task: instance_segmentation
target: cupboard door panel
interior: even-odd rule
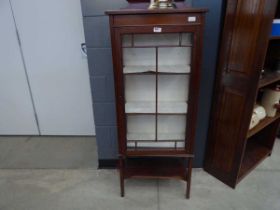
[[[255,50],[258,39],[259,34],[258,33],[261,28],[261,23],[262,18],[261,14],[263,7],[263,2],[259,3],[260,0],[247,0],[239,3],[236,11],[248,15],[241,15],[236,17],[234,27],[229,56],[228,71],[245,74],[250,74],[252,70],[251,66],[254,58]]]
[[[192,72],[193,32],[186,33],[184,32],[162,33],[152,34],[146,33],[128,32],[124,31],[119,37],[122,55],[122,65],[120,65],[120,70],[124,83],[124,89],[122,90],[124,95],[126,120],[126,145],[129,151],[135,150],[160,149],[165,148],[173,151],[179,149],[184,150],[186,145],[187,112],[188,108],[190,81],[190,76]],[[165,29],[173,30],[170,28],[166,27]]]
[[[21,40],[32,91],[39,121],[40,130],[42,135],[95,135],[92,105],[91,93],[87,60],[83,55],[81,51],[81,45],[84,41],[84,37],[80,4],[80,0],[50,0],[46,1],[40,0],[28,0],[24,1],[18,0],[11,0],[13,6]]]
[[[242,107],[244,107],[246,102],[246,96],[241,93],[236,92],[229,88],[225,88],[222,94],[223,96],[219,107],[223,107],[219,111],[218,121],[214,129],[221,131],[216,134],[215,138],[220,139],[220,143],[215,145],[215,150],[217,151],[213,157],[214,167],[217,168],[225,173],[231,172],[233,167],[235,156],[237,144],[239,143],[240,133],[243,118],[242,117],[243,111]]]

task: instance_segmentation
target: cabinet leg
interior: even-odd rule
[[[124,197],[125,193],[124,184],[124,160],[123,158],[119,158],[119,167],[120,179],[120,183],[121,197]]]
[[[186,198],[189,199],[190,197],[191,184],[192,168],[192,163],[193,159],[191,158],[189,158],[188,161],[187,178],[186,176],[187,185],[186,194]]]

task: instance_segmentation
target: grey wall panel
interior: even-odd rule
[[[99,159],[115,159],[119,156],[117,156],[118,152],[118,145],[116,140],[117,138],[117,130],[116,126],[96,126],[96,133],[99,139],[97,142],[98,152]]]
[[[110,48],[111,46],[110,35],[109,20],[108,16],[99,16],[97,17],[84,17],[85,39],[86,38],[87,47],[105,47]]]
[[[97,76],[90,78],[91,80],[92,94],[93,100],[95,103],[98,102],[114,102],[115,100],[114,80],[113,75],[108,75],[110,76]]]
[[[95,103],[93,104],[94,108],[94,113],[96,124],[96,126],[116,126],[116,112],[115,103]],[[98,138],[97,142],[99,140]],[[102,140],[101,138],[100,140]]]
[[[89,16],[104,15],[104,12],[107,10],[117,9],[122,8],[127,6],[127,1],[125,0],[81,0],[82,6],[83,16]]]
[[[204,156],[209,124],[209,120],[212,101],[212,94],[216,68],[216,64],[218,52],[219,40],[221,26],[221,22],[222,8],[223,0],[210,0],[212,1],[204,0],[196,0],[192,2],[194,7],[205,7],[209,9],[209,11],[206,16],[206,21],[204,37],[203,59],[202,70],[202,77],[200,93],[199,112],[198,119],[196,136],[195,153],[195,166],[199,167],[203,167]]]
[[[90,75],[92,77],[96,76],[113,75],[112,55],[111,49],[107,48],[102,49],[98,48],[88,48],[87,52],[88,56],[88,60]]]

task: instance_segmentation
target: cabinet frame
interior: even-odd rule
[[[121,192],[121,196],[124,196],[124,180],[131,177],[144,178],[178,178],[187,181],[186,197],[190,198],[190,187],[192,166],[197,118],[201,68],[202,46],[202,38],[204,22],[204,13],[208,10],[204,9],[182,8],[171,10],[154,10],[140,9],[134,10],[132,5],[132,9],[119,10],[106,12],[109,16],[111,31],[112,53],[113,57],[115,85],[116,103],[119,150],[119,163]],[[160,149],[129,151],[127,149],[126,114],[125,110],[124,79],[123,67],[122,36],[125,34],[158,34],[153,31],[154,27],[160,27],[163,33],[192,33],[191,67],[191,71],[189,75],[189,90],[188,109],[186,115],[187,124],[185,140],[185,148],[180,150]],[[197,21],[193,22],[188,22],[188,16],[195,16]],[[136,165],[140,165],[132,162],[138,161],[148,165],[141,168]],[[148,166],[152,161],[156,164]],[[158,71],[155,75],[161,74]]]
[[[127,131],[126,130],[126,113],[124,108],[125,106],[124,83],[123,63],[122,42],[122,36],[125,34],[152,34],[153,28],[156,26],[137,26],[135,27],[116,28],[114,31],[115,35],[114,46],[112,47],[116,49],[117,59],[118,61],[116,66],[115,64],[115,83],[117,88],[116,92],[117,112],[118,125],[120,126],[119,133],[119,150],[121,155],[134,156],[134,154],[138,154],[140,152],[132,152],[127,153],[126,138]],[[198,48],[197,46],[200,39],[199,34],[199,28],[195,26],[163,26],[162,29],[165,33],[193,33],[193,38],[192,55],[197,55]],[[191,122],[196,122],[196,117],[198,102],[198,95],[195,91],[190,91],[188,103],[187,118],[187,122]],[[198,56],[192,56],[191,60],[192,65],[190,74],[190,79],[189,90],[199,90],[199,83],[200,73],[197,69],[198,69],[198,61],[197,63]],[[193,154],[194,131],[191,130],[195,128],[189,123],[187,125],[185,140],[185,149],[177,152],[181,155],[184,154]],[[171,153],[175,155],[177,153],[169,150],[165,150],[165,151],[161,149],[160,151],[154,150],[148,152],[155,154],[158,152],[167,154]]]

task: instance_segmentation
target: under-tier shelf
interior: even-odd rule
[[[266,72],[264,76],[260,79],[259,84],[259,88],[261,88],[274,83],[280,80],[280,73],[278,72]]]
[[[165,152],[165,158],[155,158],[157,156],[153,156],[154,158],[147,158],[145,155],[145,158],[131,158],[126,160],[126,164],[125,165],[126,169],[124,175],[127,178],[132,178],[130,177],[137,178],[175,178],[185,180],[186,178],[186,168],[187,168],[185,160],[178,158],[166,158],[168,153],[169,152]],[[180,155],[172,155],[175,157],[180,157]],[[152,150],[151,154],[155,154],[154,150],[153,152]]]
[[[264,119],[256,126],[250,130],[249,130],[247,134],[247,138],[249,138],[257,133],[272,123],[276,120],[280,118],[280,113],[277,113],[275,117],[267,117]]]
[[[125,112],[128,114],[135,114],[139,113],[148,114],[155,114],[156,112],[156,103],[154,102],[129,102],[125,104]],[[186,102],[158,102],[158,106],[157,111],[158,114],[185,114],[187,113],[187,109],[188,107]]]

